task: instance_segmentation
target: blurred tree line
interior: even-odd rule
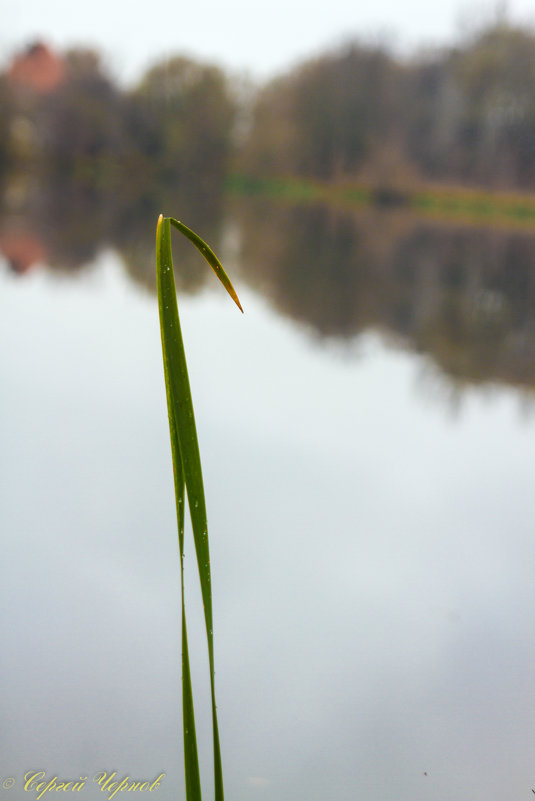
[[[535,32],[498,22],[452,48],[420,54],[407,61],[395,58],[385,47],[353,43],[305,63],[261,89],[256,100],[249,140],[242,157],[245,167],[257,174],[289,174],[324,180],[354,179],[381,184],[408,185],[415,181],[450,182],[500,188],[535,189]]]
[[[298,176],[329,181],[350,180],[407,187],[418,181],[476,184],[494,188],[535,189],[535,31],[512,27],[502,19],[452,48],[421,53],[408,61],[397,58],[385,47],[354,42],[300,65],[240,100],[240,87],[218,68],[179,56],[155,65],[134,88],[119,87],[106,73],[96,53],[78,49],[57,57],[62,62],[53,82],[30,77],[25,63],[44,45],[35,45],[19,57],[17,69],[7,69],[0,77],[0,185],[10,178],[8,197],[13,203],[27,188],[28,175],[54,185],[75,184],[88,200],[108,200],[122,208],[134,196],[147,211],[166,190],[183,194],[190,202],[213,203],[223,190],[225,178],[232,169],[258,176]]]
[[[117,85],[107,74],[97,53],[79,48],[57,56],[43,44],[35,43],[22,52],[0,78],[0,217],[26,218],[45,245],[48,260],[68,268],[90,262],[100,248],[111,246],[126,251],[129,262],[144,271],[144,260],[152,254],[154,219],[163,210],[187,208],[187,221],[214,239],[220,222],[225,178],[229,166],[236,106],[226,75],[216,67],[180,57],[165,60],[148,71],[137,86],[126,89]]]
[[[430,52],[403,63],[384,48],[353,43],[298,67],[251,94],[215,67],[179,57],[155,65],[133,89],[119,88],[106,73],[96,53],[78,49],[57,57],[36,44],[0,77],[0,250],[16,272],[22,273],[40,261],[54,270],[71,270],[94,261],[99,249],[111,247],[121,254],[132,277],[149,287],[154,283],[153,254],[155,216],[162,210],[182,216],[221,252],[223,232],[234,234],[244,267],[243,278],[287,314],[302,321],[319,336],[350,338],[373,327],[432,357],[435,363],[458,381],[502,381],[535,386],[535,251],[533,234],[448,226],[406,219],[403,212],[388,216],[370,206],[350,214],[316,204],[273,204],[265,198],[224,199],[225,180],[233,170],[260,176],[297,176],[328,181],[353,180],[409,189],[417,181],[475,183],[491,187],[535,190],[535,35],[500,23],[452,49]],[[195,250],[180,238],[175,243],[180,289],[199,288],[208,274]]]
[[[0,78],[0,182],[3,186],[7,210],[15,212],[34,201],[37,187],[46,187],[46,193],[61,189],[66,207],[76,205],[80,210],[101,208],[103,214],[116,218],[123,212],[130,214],[132,204],[145,209],[158,210],[167,191],[187,196],[192,206],[216,203],[221,192],[230,152],[235,106],[226,76],[218,68],[179,57],[158,64],[145,75],[139,85],[131,89],[120,88],[106,73],[98,55],[94,51],[77,49],[58,57],[38,42],[19,55]],[[54,77],[46,81],[47,71]]]

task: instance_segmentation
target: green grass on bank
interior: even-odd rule
[[[513,227],[535,228],[535,195],[516,193],[493,192],[459,187],[434,186],[430,187],[381,187],[347,182],[330,183],[294,178],[257,178],[241,175],[234,175],[228,181],[227,188],[232,194],[263,197],[290,203],[329,203],[347,207],[374,207],[388,209],[404,209],[419,216],[445,220],[457,221],[467,224],[488,224]]]

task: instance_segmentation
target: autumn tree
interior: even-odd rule
[[[457,135],[460,158],[459,169],[473,181],[496,185],[527,187],[535,184],[535,34],[501,24],[483,33],[467,46],[453,53],[447,67],[456,82],[461,99],[462,109],[457,122]]]
[[[288,172],[314,178],[329,179],[354,174],[373,151],[395,137],[398,71],[394,62],[383,48],[352,44],[346,47],[304,64],[289,75],[270,84],[259,94],[251,136],[251,148],[257,155],[256,165],[259,172],[268,168],[280,173]]]
[[[218,67],[198,63],[182,56],[158,64],[147,73],[130,99],[128,132],[138,151],[151,164],[154,182],[164,185],[173,185],[176,189],[187,188],[197,192],[220,192],[227,169],[231,146],[235,110],[225,76]]]
[[[41,136],[43,148],[43,158],[48,174],[59,180],[63,177],[94,190],[114,183],[114,172],[124,143],[122,124],[122,112],[123,104],[121,92],[104,72],[97,54],[90,50],[70,50],[65,57],[66,80],[42,101],[39,119],[42,125]]]

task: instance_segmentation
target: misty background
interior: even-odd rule
[[[165,772],[158,798],[183,797],[180,686],[178,549],[154,272],[154,225],[161,210],[195,228],[222,258],[246,311],[239,316],[189,243],[173,241],[178,292],[205,477],[213,580],[217,691],[226,796],[237,801],[469,800],[526,798],[535,784],[533,522],[535,335],[535,8],[528,2],[469,10],[381,4],[362,11],[337,2],[318,10],[300,4],[180,8],[85,7],[73,16],[58,2],[10,9],[0,40],[0,480],[1,588],[0,792],[20,797],[28,771],[85,782],[81,795],[102,797],[92,777],[104,771],[147,781]],[[203,788],[211,792],[208,670],[191,545],[186,546],[189,627]]]

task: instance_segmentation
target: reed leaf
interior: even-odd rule
[[[211,581],[206,508],[200,457],[190,386],[179,319],[172,257],[170,228],[171,224],[187,237],[203,255],[238,306],[243,311],[229,278],[214,253],[198,235],[177,220],[159,215],[156,234],[156,259],[157,287],[163,358],[173,464],[180,556],[182,617],[182,687],[186,801],[201,801],[201,789],[186,624],[184,581],[184,527],[186,491],[192,526],[204,611],[209,660],[212,715],[215,801],[224,801],[223,778],[215,694],[215,683]]]
[[[187,237],[197,248],[202,254],[238,307],[243,313],[243,309],[229,278],[219,260],[215,254],[211,249],[196,233],[179,221],[173,218],[169,218],[171,224]]]

